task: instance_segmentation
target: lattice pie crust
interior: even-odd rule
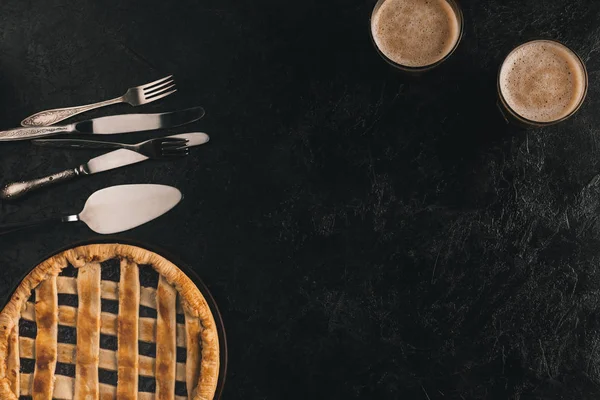
[[[0,315],[0,399],[18,400],[20,396],[31,396],[35,399],[106,399],[209,400],[214,398],[219,372],[219,341],[214,318],[206,301],[198,288],[178,267],[159,255],[135,246],[118,244],[95,244],[71,249],[46,260],[31,271],[19,286]],[[101,280],[101,263],[115,258],[120,260],[120,282]],[[151,265],[160,275],[157,289],[140,287],[139,270]],[[58,325],[76,327],[77,344],[57,343]],[[37,327],[37,338],[19,337],[19,319],[34,321]],[[156,393],[138,392],[138,376],[155,378]],[[99,382],[98,368],[118,373],[117,387]],[[100,334],[117,336],[118,347],[116,351],[100,348]],[[138,340],[156,344],[156,358],[138,354]],[[75,378],[55,374],[56,363],[75,364]],[[100,307],[101,299],[118,300],[118,315],[102,312]],[[58,305],[58,294],[77,294],[78,307]],[[34,374],[21,373],[21,358],[35,359]],[[138,314],[140,305],[156,309],[157,319],[140,318]],[[188,396],[175,396],[175,381],[185,382]],[[58,275],[70,264],[78,269],[77,278]],[[178,363],[176,356],[177,347],[185,348],[187,355],[185,363]],[[185,323],[176,324],[177,311],[185,315]],[[35,289],[36,304],[27,301]]]

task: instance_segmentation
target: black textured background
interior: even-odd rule
[[[40,110],[97,101],[121,94],[128,87],[175,73],[180,91],[163,102],[136,109],[123,105],[87,114],[92,116],[204,106],[208,115],[198,123],[172,132],[206,131],[213,139],[188,158],[169,163],[144,163],[47,190],[15,204],[0,203],[1,222],[77,212],[91,192],[112,184],[153,182],[178,186],[186,195],[184,202],[166,216],[122,236],[166,248],[192,264],[210,288],[223,312],[230,342],[230,366],[224,399],[380,398],[385,399],[595,399],[600,397],[600,188],[599,94],[600,2],[579,0],[462,1],[466,23],[464,40],[445,68],[418,81],[408,81],[389,68],[372,48],[367,30],[373,0],[308,0],[300,2],[273,0],[132,1],[3,0],[0,6],[0,128],[15,127],[23,117]],[[552,128],[523,132],[505,126],[495,109],[495,75],[502,58],[513,46],[535,36],[562,40],[583,56],[590,74],[590,89],[584,106],[573,119]],[[5,293],[39,258],[70,243],[95,236],[83,226],[74,225],[0,238],[0,287]],[[81,163],[95,153],[38,149],[27,143],[0,144],[1,181],[35,177]],[[149,133],[119,138],[133,141],[155,135]]]

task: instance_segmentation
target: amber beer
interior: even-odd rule
[[[502,64],[498,76],[498,92],[501,109],[509,121],[526,126],[542,126],[554,124],[569,118],[579,109],[585,99],[588,83],[588,77],[584,63],[577,54],[561,43],[550,40],[535,40],[522,44],[511,51]]]
[[[371,19],[371,33],[374,44],[384,59],[399,69],[410,72],[428,70],[438,65],[450,56],[457,47],[461,37],[463,25],[462,14],[457,4],[452,0],[380,0],[374,8]]]

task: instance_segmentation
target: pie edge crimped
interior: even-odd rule
[[[180,296],[185,313],[200,319],[203,328],[201,332],[202,348],[202,356],[200,368],[200,379],[197,385],[194,400],[213,400],[218,381],[220,364],[219,341],[215,320],[206,300],[198,288],[190,278],[175,265],[163,257],[151,251],[132,245],[112,243],[86,245],[67,250],[44,261],[34,268],[22,281],[12,295],[10,300],[0,314],[0,398],[8,400],[18,400],[10,388],[10,382],[7,372],[6,358],[8,353],[8,345],[9,337],[14,327],[18,326],[21,310],[29,298],[32,290],[51,275],[58,275],[70,262],[74,267],[79,268],[89,263],[102,262],[116,257],[127,258],[139,265],[150,265],[171,284],[175,287]]]

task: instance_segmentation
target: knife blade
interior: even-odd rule
[[[3,187],[0,191],[0,199],[7,200],[15,200],[35,190],[49,186],[56,183],[68,181],[77,177],[90,175],[134,164],[147,160],[147,157],[131,150],[119,149],[91,159],[87,162],[73,169],[70,169],[41,178],[28,181],[24,181],[11,183]],[[209,141],[209,136],[204,133],[197,132],[195,133],[189,133],[173,135],[168,137],[188,140],[187,147],[194,147],[204,144]]]
[[[137,163],[148,159],[149,158],[131,150],[119,149],[94,158],[90,160],[84,165],[88,175],[106,171]],[[186,145],[189,147],[194,147],[204,144],[209,141],[209,136],[204,133],[185,133],[187,134],[182,134],[167,136],[167,138],[172,138],[188,140]]]
[[[171,128],[187,124],[199,120],[204,116],[205,112],[201,106],[192,108],[170,112],[150,114],[127,114],[103,117],[83,121],[71,124],[46,127],[33,127],[17,128],[0,132],[0,141],[6,141],[27,140],[35,138],[51,136],[68,133],[95,134],[115,134]]]

